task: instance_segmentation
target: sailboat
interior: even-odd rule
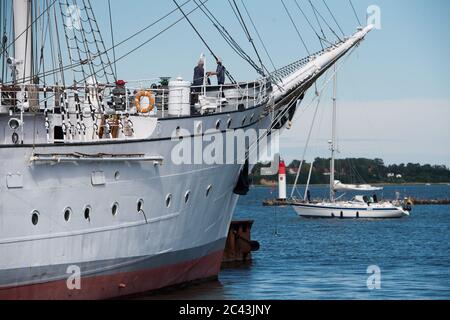
[[[410,207],[404,207],[397,201],[396,203],[384,201],[379,202],[376,196],[358,195],[349,201],[339,200],[336,197],[336,192],[341,191],[372,192],[382,190],[382,188],[369,185],[342,184],[339,180],[335,180],[335,155],[337,151],[336,144],[336,125],[337,119],[336,114],[337,108],[336,87],[337,77],[335,72],[334,76],[333,97],[332,138],[329,142],[331,154],[330,171],[330,181],[329,186],[330,196],[328,200],[312,203],[307,195],[309,186],[309,178],[308,179],[305,195],[305,201],[293,201],[292,206],[299,216],[309,218],[334,218],[349,219],[367,218],[372,219],[381,218],[385,219],[390,218],[401,218],[409,215]],[[309,177],[313,166],[311,164]]]
[[[325,72],[362,42],[373,26],[361,27],[352,35],[331,43],[319,51],[269,73],[251,59],[212,14],[205,1],[185,1],[156,22],[177,15],[178,19],[163,31],[185,21],[203,38],[190,18],[194,12],[203,12],[229,45],[258,72],[257,80],[239,83],[228,73],[229,83],[215,86],[204,81],[197,86],[181,78],[162,78],[158,84],[120,80],[114,67],[116,63],[150,42],[154,36],[135,47],[127,48],[127,53],[116,59],[114,49],[147,30],[152,24],[119,43],[113,41],[109,49],[105,43],[91,1],[2,0],[0,4],[2,21],[1,27],[8,24],[13,36],[4,35],[1,52],[2,76],[0,83],[0,176],[2,183],[0,191],[0,299],[104,299],[140,293],[197,280],[217,278],[230,225],[238,198],[248,193],[248,173],[251,168],[248,159],[238,159],[237,152],[225,162],[179,161],[172,156],[180,142],[205,150],[213,139],[225,140],[230,133],[266,130],[268,137],[273,130],[286,128],[305,94]],[[147,59],[140,64],[144,68],[165,62]],[[251,138],[244,154],[250,154],[250,147],[261,143],[259,139]],[[241,15],[235,14],[242,27],[247,23]],[[239,9],[233,0],[235,13]]]

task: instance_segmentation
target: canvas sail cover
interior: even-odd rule
[[[350,184],[344,184],[340,181],[339,180],[335,180],[334,185],[334,190],[337,191],[359,191],[364,192],[379,191],[384,189],[381,187],[375,187],[370,185],[364,184],[360,185]]]

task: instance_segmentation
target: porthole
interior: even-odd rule
[[[232,124],[232,119],[230,119],[232,118],[228,119],[227,124],[227,128],[230,129]]]
[[[19,136],[15,131],[12,135],[12,143],[14,144],[18,144],[19,140]]]
[[[247,118],[245,116],[242,121],[242,126],[244,126],[246,122]]]
[[[67,222],[69,222],[71,218],[72,214],[72,212],[71,208],[65,208],[64,211],[64,220]]]
[[[168,209],[171,205],[172,198],[172,194],[168,194],[166,197],[166,206]]]
[[[201,134],[202,132],[202,122],[198,122],[196,126],[196,128],[197,134]]]
[[[113,216],[116,216],[118,214],[119,210],[119,205],[116,201],[112,206],[111,208],[111,212]]]
[[[33,211],[31,219],[32,224],[35,226],[38,224],[39,220],[39,212],[37,211]]]
[[[90,222],[90,218],[92,209],[91,208],[90,206],[86,206],[84,210],[84,218],[88,221]]]
[[[114,174],[114,178],[116,181],[120,179],[120,172],[118,171],[117,170]]]
[[[216,129],[216,130],[220,130],[221,124],[221,120],[217,120],[216,123],[216,127],[215,125]]]
[[[191,192],[189,191],[188,190],[185,194],[185,200],[184,198],[186,205],[189,201]]]
[[[137,212],[140,213],[143,209],[144,205],[144,201],[143,199],[139,199],[137,203]]]
[[[209,185],[207,188],[206,193],[206,197],[208,197],[211,193],[212,189],[212,185]]]

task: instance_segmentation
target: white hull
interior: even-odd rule
[[[0,175],[4,178],[0,195],[0,298],[62,298],[77,297],[77,291],[70,291],[66,288],[54,295],[50,291],[26,289],[28,286],[43,285],[56,282],[65,283],[70,274],[66,272],[71,265],[81,267],[82,285],[85,278],[106,276],[176,266],[168,275],[169,279],[157,284],[153,283],[160,273],[149,275],[151,282],[139,288],[133,287],[116,293],[117,283],[113,283],[113,288],[96,283],[95,288],[105,290],[101,292],[81,290],[80,298],[106,298],[148,290],[215,275],[219,272],[222,253],[238,197],[233,191],[242,168],[242,164],[189,165],[172,163],[171,152],[177,142],[162,138],[177,126],[188,127],[192,119],[173,119],[165,122],[165,130],[155,140],[74,146],[67,145],[40,147],[10,147],[0,148]],[[151,162],[133,163],[125,162],[71,162],[55,164],[30,164],[30,158],[33,153],[71,153],[76,152],[91,154],[103,153],[134,154],[143,152],[163,156],[164,162],[158,166]],[[270,117],[259,118],[264,106],[228,115],[207,117],[203,119],[203,129],[214,127],[219,117],[225,123],[229,116],[235,118],[234,123],[240,124],[240,118],[253,116],[253,123],[248,123],[245,129],[268,128],[271,123]],[[33,226],[32,215],[38,211],[38,223]],[[84,216],[86,207],[91,207],[89,219]],[[111,208],[118,203],[118,211],[114,216]],[[69,207],[71,213],[67,222],[64,215]],[[137,208],[140,198],[143,202],[141,213]],[[184,263],[193,263],[188,267],[178,267]],[[201,263],[195,262],[203,258],[209,258]],[[166,202],[170,195],[171,199],[169,207]],[[190,197],[186,203],[187,192]]]
[[[401,208],[392,205],[376,206],[358,205],[360,206],[340,206],[339,203],[331,204],[321,203],[323,204],[295,204],[293,207],[297,214],[302,217],[313,218],[332,218],[355,219],[376,219],[399,218],[409,216],[409,213]]]

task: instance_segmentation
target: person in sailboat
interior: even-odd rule
[[[376,203],[378,203],[378,198],[377,194],[373,194],[373,198],[372,196],[373,200],[373,202]]]
[[[225,75],[226,69],[223,65],[222,60],[219,56],[216,61],[217,65],[216,71],[214,72],[208,72],[207,75],[208,77],[213,76],[217,76],[218,85],[220,86],[225,84]]]

